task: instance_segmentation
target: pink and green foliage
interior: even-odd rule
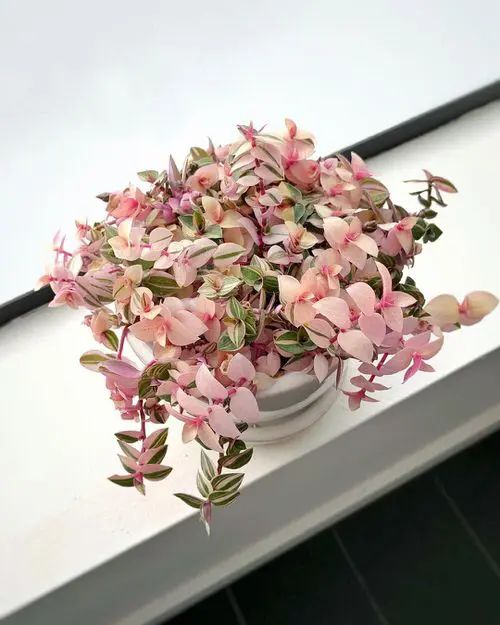
[[[351,379],[353,390],[343,389],[352,409],[377,400],[373,395],[387,389],[378,378],[404,371],[404,382],[420,371],[433,371],[428,360],[442,348],[443,332],[478,322],[497,305],[496,296],[476,290],[459,303],[452,295],[442,295],[425,304],[424,296],[410,277],[403,278],[404,268],[412,266],[424,243],[435,241],[442,233],[433,221],[437,207],[444,207],[443,194],[457,192],[452,182],[427,172],[414,193],[417,209],[411,213],[392,202],[388,191],[357,154],[314,159],[314,138],[287,119],[284,133],[270,134],[250,126],[238,126],[240,136],[234,144],[209,149],[192,148],[180,171],[171,158],[166,171],[146,170],[138,175],[149,186],[146,192],[134,186],[97,196],[106,203],[106,218],[92,225],[77,223],[78,247],[72,252],[65,249],[65,240],[57,234],[53,242],[55,260],[38,284],[50,284],[55,294],[51,306],[66,305],[90,310],[84,321],[104,351],[92,350],[81,356],[82,365],[103,375],[113,403],[123,419],[139,423],[137,428],[117,433],[124,473],[110,478],[116,484],[135,487],[144,495],[146,482],[164,479],[172,469],[162,464],[167,450],[165,421],[174,418],[182,422],[182,442],[196,441],[204,448],[218,453],[217,463],[202,449],[197,496],[176,493],[184,502],[198,510],[208,528],[213,506],[230,504],[238,495],[244,474],[236,472],[251,459],[252,452],[241,439],[241,432],[259,421],[257,391],[288,371],[305,371],[322,382],[328,375],[340,375],[346,359],[356,362],[359,370]],[[141,368],[122,355],[127,333],[151,346],[153,360]]]

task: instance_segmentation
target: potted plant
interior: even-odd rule
[[[314,138],[287,119],[285,131],[277,134],[238,125],[239,137],[232,145],[191,149],[180,171],[171,157],[167,171],[142,171],[138,177],[149,184],[146,192],[133,185],[97,197],[105,203],[105,219],[92,225],[77,222],[78,244],[73,252],[66,250],[65,240],[57,234],[53,243],[55,260],[38,284],[49,284],[56,295],[50,305],[89,309],[85,322],[103,349],[86,352],[81,358],[82,365],[103,375],[116,410],[132,425],[116,434],[124,471],[109,478],[115,484],[134,487],[144,494],[146,482],[164,479],[172,469],[164,463],[168,418],[182,421],[182,442],[197,441],[202,447],[196,494],[175,493],[189,505],[198,508],[208,528],[213,506],[228,505],[238,496],[243,474],[239,471],[253,456],[248,440],[273,439],[301,429],[325,412],[340,387],[353,410],[387,388],[380,378],[404,371],[404,382],[420,371],[433,371],[429,359],[441,349],[445,332],[478,322],[498,304],[495,296],[485,291],[469,293],[461,303],[452,295],[441,295],[427,303],[415,282],[404,273],[427,243],[437,240],[442,232],[434,222],[437,207],[446,206],[442,195],[457,192],[452,182],[424,170],[424,178],[414,181],[413,212],[392,202],[387,188],[374,177],[358,154],[313,159]],[[346,387],[342,376],[348,361],[357,367]],[[139,359],[128,359],[123,353],[127,338]]]

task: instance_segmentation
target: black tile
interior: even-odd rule
[[[214,623],[224,623],[224,625],[238,625],[236,617],[228,599],[226,591],[221,591],[211,596],[197,604],[191,608],[168,621],[165,625],[196,625]]]
[[[239,605],[245,617],[247,625],[309,625],[381,625],[378,620],[361,588],[352,573],[330,529],[309,540],[241,579],[232,586]]]
[[[395,491],[340,523],[336,529],[390,625],[447,625],[497,625],[500,621],[500,582],[491,570],[448,504],[436,488],[432,476],[424,476]]]
[[[435,470],[435,474],[449,496],[456,504],[466,520],[496,563],[500,566],[500,431],[442,464]]]

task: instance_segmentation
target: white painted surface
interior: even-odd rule
[[[144,617],[152,618],[155,609],[165,605],[169,608],[197,593],[253,561],[250,538],[266,517],[266,500],[255,505],[255,499],[278,474],[282,477],[281,492],[286,493],[294,486],[287,481],[295,463],[312,458],[343,435],[355,442],[356,429],[383,418],[383,411],[439,379],[446,385],[444,376],[500,346],[499,310],[479,325],[448,336],[444,349],[433,361],[439,373],[421,376],[386,393],[386,403],[364,407],[357,413],[349,413],[340,401],[315,427],[288,441],[256,449],[254,460],[249,467],[247,485],[237,506],[217,512],[212,542],[201,541],[201,527],[193,528],[189,509],[170,495],[173,491],[193,489],[199,449],[193,445],[181,446],[178,426],[173,422],[167,459],[176,469],[166,481],[152,486],[146,498],[112,485],[104,479],[118,467],[112,433],[121,426],[107,399],[101,377],[79,368],[78,356],[91,345],[87,329],[79,325],[80,313],[43,309],[20,318],[0,329],[0,370],[3,432],[0,442],[0,470],[2,474],[2,513],[0,519],[0,558],[7,582],[0,585],[0,615],[11,611],[140,544],[148,555],[138,565],[165,568],[165,580],[182,573],[197,576],[190,586],[182,585],[177,576],[176,587],[168,588],[170,604],[165,598],[149,599],[146,611],[138,594],[134,604],[135,615],[114,616],[114,623],[141,623]],[[371,166],[392,189],[397,200],[405,201],[403,179],[413,177],[422,165],[455,181],[461,191],[441,213],[438,223],[446,231],[438,243],[428,246],[418,261],[414,276],[430,297],[444,290],[461,295],[477,287],[500,291],[495,237],[500,230],[500,215],[491,189],[497,176],[500,133],[500,102],[472,113],[432,133],[373,159]],[[467,425],[446,412],[435,426],[429,406],[422,404],[423,433],[416,424],[408,442],[405,431],[394,430],[400,441],[387,457],[402,449],[402,443],[429,446],[428,436],[442,437],[443,445],[411,460],[416,468],[451,447],[447,433]],[[292,525],[293,506],[285,499],[282,506],[287,509],[289,529],[264,540],[266,549],[275,548],[317,526],[312,508],[310,523]],[[454,443],[495,424],[500,418],[498,407],[478,410],[476,425],[460,437],[450,434]],[[321,497],[326,506],[346,475],[334,474]],[[352,474],[371,463],[369,441],[358,441],[366,448]],[[195,557],[189,554],[190,537],[204,549],[201,570]],[[245,493],[253,507],[247,525],[237,517],[245,511]],[[148,538],[162,536],[166,551],[157,550]],[[168,533],[172,532],[173,559],[169,559]],[[480,383],[475,383],[466,392],[472,399]],[[225,561],[221,562],[218,549],[224,543]],[[333,516],[346,506],[328,508]],[[401,477],[393,471],[386,484]],[[235,543],[221,542],[227,533]],[[377,438],[376,429],[369,427],[370,436]],[[184,524],[191,534],[182,536]],[[264,555],[256,548],[255,559]],[[119,609],[115,600],[108,608]],[[245,550],[238,542],[247,540]],[[364,479],[376,478],[370,472]]]
[[[103,207],[94,195],[126,186],[140,169],[164,167],[169,152],[182,157],[190,146],[204,141],[207,134],[222,143],[232,139],[236,122],[278,125],[288,115],[317,133],[319,153],[327,153],[350,144],[500,78],[499,3],[494,0],[476,0],[473,4],[451,0],[423,0],[413,3],[390,0],[343,2],[328,0],[254,0],[250,3],[219,0],[215,3],[120,0],[69,2],[62,0],[31,1],[3,0],[0,4],[0,78],[3,87],[0,102],[0,170],[2,174],[2,216],[3,236],[1,251],[0,303],[31,289],[42,268],[48,242],[59,227],[69,232],[75,218],[98,217]],[[6,270],[16,258],[16,271]]]

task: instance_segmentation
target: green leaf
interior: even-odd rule
[[[143,280],[142,285],[150,289],[154,295],[161,297],[165,297],[173,294],[181,288],[177,284],[174,278],[164,274],[151,274]]]
[[[283,351],[295,355],[300,355],[305,351],[298,341],[297,332],[293,331],[286,331],[274,337],[274,342],[276,346]]]
[[[424,243],[436,241],[442,234],[442,230],[435,224],[433,223],[428,225],[423,238]]]
[[[153,379],[160,380],[164,381],[169,379],[170,375],[171,363],[159,363],[154,365],[153,365],[147,369],[147,374],[153,378]]]
[[[140,399],[146,399],[150,398],[155,397],[155,388],[151,384],[153,379],[144,373],[139,380],[138,385],[138,394]]]
[[[196,481],[197,487],[200,493],[203,497],[208,497],[211,491],[211,486],[204,476],[199,470],[198,472]]]
[[[117,474],[110,476],[108,479],[112,482],[118,485],[126,487],[132,487],[134,484],[134,480],[133,476],[129,475],[118,475]]]
[[[100,249],[100,253],[107,261],[112,263],[114,264],[121,265],[123,261],[115,256],[114,252],[110,245],[106,242]]]
[[[206,478],[210,480],[215,476],[216,472],[214,464],[204,450],[202,448],[201,453],[201,468]]]
[[[121,440],[118,440],[118,444],[123,452],[129,457],[134,459],[137,460],[140,454],[140,452],[128,443]]]
[[[141,431],[123,431],[115,433],[115,437],[120,441],[123,441],[129,443],[137,442],[141,437]]]
[[[278,189],[283,196],[291,199],[295,202],[300,202],[302,199],[302,194],[300,190],[294,186],[287,182],[284,181],[279,184]]]
[[[143,474],[144,478],[153,481],[158,481],[163,479],[169,475],[173,468],[167,466],[159,465],[152,465],[154,464],[141,467],[141,473]],[[151,470],[150,467],[155,467],[155,470]]]
[[[111,330],[108,330],[104,332],[104,336],[105,336],[111,349],[112,349],[117,352],[119,345],[119,340],[116,334],[116,333]]]
[[[222,230],[222,228],[217,224],[213,224],[206,228],[204,232],[204,236],[210,239],[221,239],[223,235]]]
[[[424,234],[426,230],[427,226],[427,222],[423,219],[419,218],[416,223],[412,229],[412,234],[414,239],[416,240],[420,240]]]
[[[232,343],[235,345],[236,349],[240,349],[243,345],[245,337],[246,329],[245,322],[238,319],[235,323],[231,324],[227,324],[227,334]]]
[[[218,340],[217,347],[220,351],[224,351],[228,352],[237,351],[238,347],[232,342],[227,333],[228,332],[223,332]]]
[[[145,485],[142,481],[136,478],[134,478],[133,484],[139,493],[145,496],[146,492]]]
[[[144,445],[145,449],[149,449],[163,446],[167,440],[168,434],[168,428],[162,428],[155,431],[147,437],[144,441]]]
[[[190,154],[192,159],[195,163],[200,164],[200,161],[208,161],[208,163],[202,163],[205,164],[213,163],[213,159],[207,151],[200,147],[192,147],[190,150]]]
[[[239,473],[235,473],[233,474],[219,475],[214,477],[211,482],[212,487],[214,490],[227,492],[232,491],[238,490],[241,484],[245,474]]]
[[[224,297],[228,295],[237,287],[241,284],[241,280],[233,276],[226,276],[223,281],[222,286],[218,293],[218,297]]]
[[[265,291],[270,292],[278,293],[279,291],[278,277],[275,275],[265,275],[263,278],[263,287]]]
[[[193,224],[196,228],[199,233],[203,232],[205,227],[205,220],[201,211],[197,210],[196,209],[193,213]]]
[[[244,281],[246,285],[253,286],[257,282],[262,279],[262,274],[257,268],[249,266],[241,266],[240,270]]]
[[[246,465],[251,459],[253,454],[253,449],[249,448],[239,453],[235,453],[224,457],[218,462],[224,467],[232,469],[238,469]]]
[[[429,181],[434,186],[439,190],[445,192],[450,193],[454,193],[458,192],[457,187],[450,181],[440,176],[436,176],[432,175]]]
[[[228,505],[237,498],[241,494],[238,492],[229,493],[221,492],[213,492],[209,495],[209,499],[214,505],[221,506]]]
[[[150,183],[153,183],[158,179],[159,175],[158,171],[154,170],[146,170],[142,171],[137,173],[137,174],[140,179]]]
[[[226,308],[227,313],[231,318],[240,320],[244,320],[246,315],[246,311],[240,303],[235,297],[231,297],[228,301]]]
[[[163,460],[165,457],[167,451],[168,445],[164,445],[160,447],[155,447],[151,448],[158,450],[149,458],[148,463],[151,464],[160,464]]]
[[[198,509],[202,507],[204,500],[194,496],[188,494],[182,493],[174,493],[174,495],[180,499],[189,506]]]
[[[97,350],[93,350],[84,353],[80,358],[80,364],[86,368],[93,371],[98,371],[100,366],[105,362],[111,358],[107,355]]]
[[[189,230],[194,234],[195,230],[193,222],[193,216],[191,215],[178,215],[178,220],[183,226]]]
[[[297,203],[294,207],[293,211],[294,215],[294,221],[295,223],[299,223],[305,213],[305,207],[303,204]]]
[[[245,319],[244,319],[246,331],[245,337],[247,342],[249,342],[255,338],[257,334],[257,321],[254,313],[250,308],[246,313]]]
[[[135,459],[131,458],[128,456],[117,455],[123,467],[127,472],[132,473],[132,474],[136,472],[136,464]]]
[[[432,209],[428,209],[426,210],[421,212],[424,218],[431,219],[437,216],[438,215],[437,211],[436,211]]]
[[[96,198],[101,200],[107,203],[109,201],[111,194],[108,192],[104,192],[97,195],[96,194]]]

